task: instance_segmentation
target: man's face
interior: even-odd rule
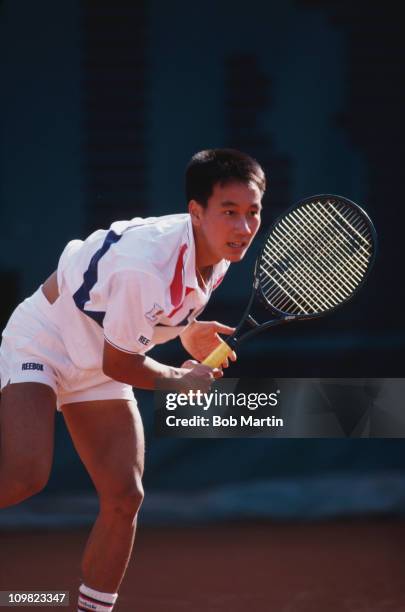
[[[243,258],[258,230],[261,222],[261,203],[262,193],[254,182],[246,184],[239,182],[232,182],[221,186],[218,182],[214,187],[212,194],[208,200],[206,208],[194,201],[190,201],[189,208],[195,232],[199,259],[206,265],[212,265],[223,259],[233,262],[238,262]]]

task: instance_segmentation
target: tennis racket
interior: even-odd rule
[[[274,222],[267,234],[255,264],[252,293],[246,309],[236,331],[219,345],[202,363],[211,367],[219,367],[225,359],[240,343],[273,326],[288,322],[309,319],[325,315],[352,299],[364,282],[374,262],[377,242],[376,233],[371,220],[362,208],[346,198],[335,195],[317,195],[301,200]],[[260,323],[251,315],[258,302],[272,317]]]

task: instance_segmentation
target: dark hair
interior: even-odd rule
[[[245,183],[254,182],[263,194],[266,188],[266,179],[264,171],[258,162],[248,155],[237,150],[231,149],[211,149],[197,152],[191,159],[186,169],[186,192],[187,204],[191,200],[196,200],[199,204],[206,206],[209,198],[212,194],[215,184],[219,183],[221,186],[231,182],[238,182]]]

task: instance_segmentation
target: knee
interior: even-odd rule
[[[137,483],[134,483],[130,486],[125,487],[121,491],[112,493],[105,493],[100,495],[100,504],[101,510],[111,516],[114,516],[114,519],[121,518],[127,520],[133,520],[137,515],[143,501],[144,495],[143,487],[141,482]]]
[[[27,462],[27,464],[21,465],[13,465],[8,468],[7,464],[3,464],[0,473],[5,476],[3,486],[10,489],[21,501],[38,493],[45,487],[48,481],[50,472],[50,467],[44,464],[33,462]]]
[[[50,471],[50,467],[46,465],[40,464],[33,464],[21,474],[20,482],[22,486],[24,486],[29,496],[35,495],[41,491],[46,485],[49,479]]]

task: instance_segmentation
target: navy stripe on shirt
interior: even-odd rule
[[[98,263],[103,256],[110,248],[114,244],[120,240],[122,236],[121,234],[117,234],[111,229],[107,234],[102,246],[95,252],[90,262],[88,267],[83,276],[83,283],[73,296],[76,306],[85,314],[94,320],[99,325],[103,327],[104,318],[106,313],[102,311],[93,311],[85,310],[85,304],[90,300],[90,292],[97,282],[98,278]]]

